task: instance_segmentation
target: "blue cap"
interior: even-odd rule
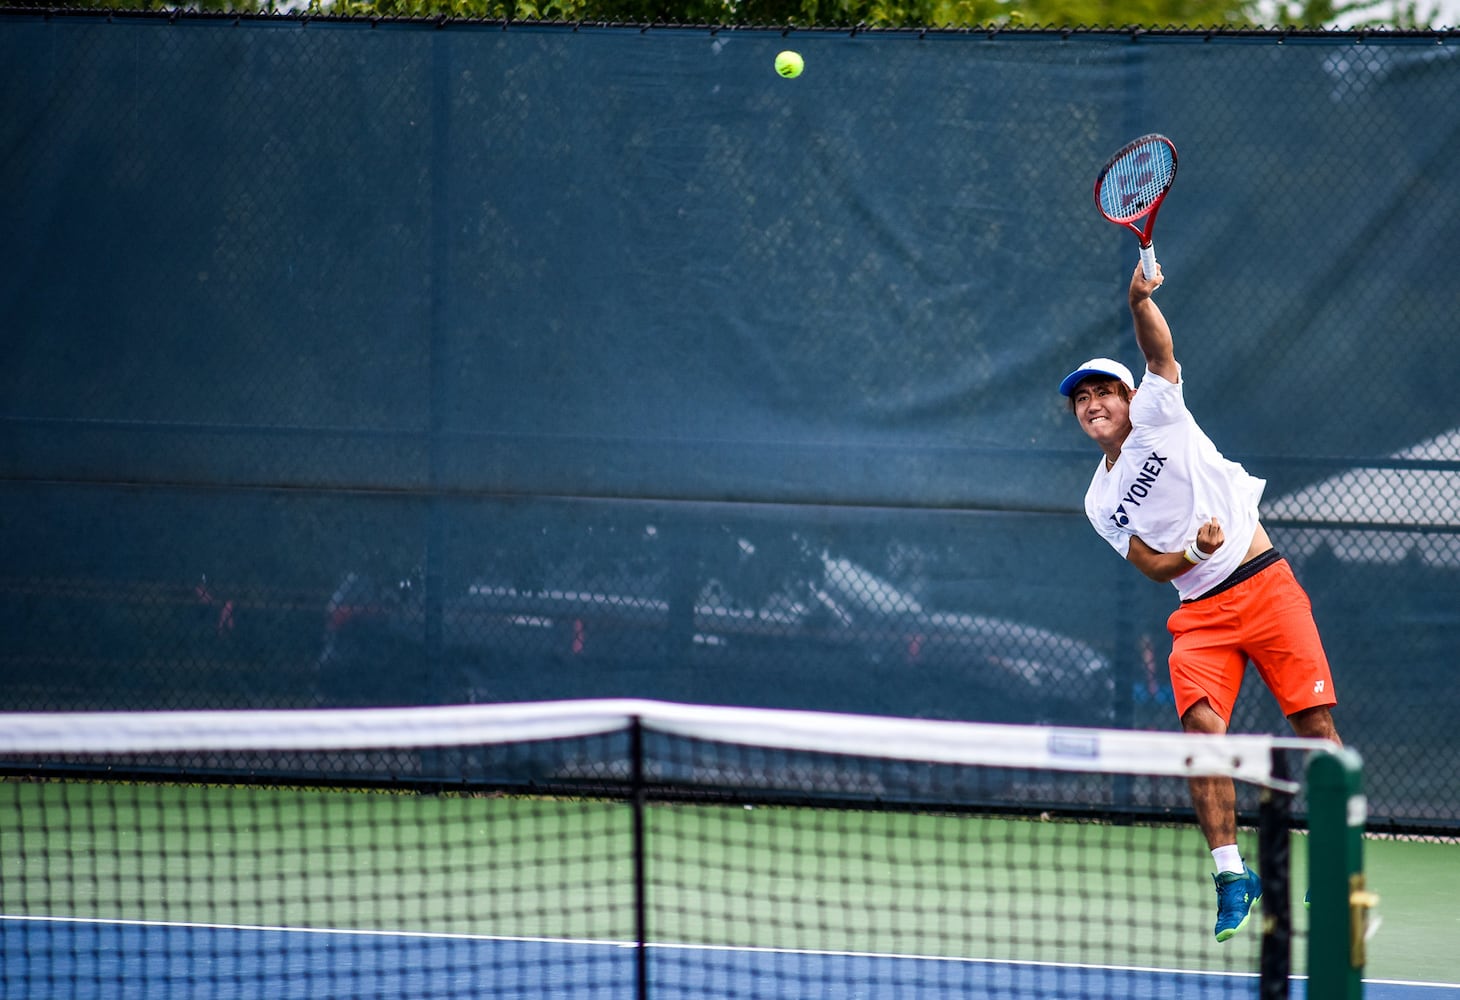
[[[1095,358],[1086,362],[1063,379],[1059,388],[1061,394],[1068,397],[1078,383],[1090,376],[1101,376],[1118,379],[1133,391],[1136,387],[1132,373],[1129,368],[1117,361],[1107,358]]]

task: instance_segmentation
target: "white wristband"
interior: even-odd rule
[[[1206,553],[1199,549],[1195,542],[1191,542],[1187,547],[1183,554],[1185,559],[1194,565],[1198,564],[1205,561],[1210,558],[1211,554]]]

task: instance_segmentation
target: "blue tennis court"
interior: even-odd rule
[[[0,954],[6,956],[0,978],[7,995],[43,1000],[154,1000],[159,997],[270,998],[274,1000],[318,1000],[323,997],[544,998],[568,1000],[635,995],[636,952],[628,942],[493,938],[485,937],[0,917]],[[1245,974],[919,957],[914,955],[812,952],[657,945],[648,950],[652,996],[665,1000],[767,994],[767,983],[786,984],[787,996],[942,998],[953,988],[963,997],[1098,995],[1145,1000],[1215,996],[1256,996],[1257,977]],[[1460,997],[1460,986],[1369,981],[1364,995],[1372,1000],[1415,1000]],[[1293,981],[1293,997],[1306,997],[1305,981]]]

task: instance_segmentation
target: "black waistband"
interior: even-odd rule
[[[1274,548],[1270,548],[1242,564],[1218,585],[1194,598],[1183,600],[1182,603],[1193,603],[1219,594],[1254,576],[1258,573],[1281,560],[1283,556]]]

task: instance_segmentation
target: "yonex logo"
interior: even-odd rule
[[[1325,689],[1325,680],[1317,680],[1314,685],[1314,693],[1319,694],[1323,693]]]
[[[1168,459],[1153,451],[1139,468],[1138,474],[1125,493],[1115,511],[1111,516],[1111,520],[1119,527],[1124,528],[1129,526],[1130,518],[1126,508],[1126,503],[1137,507],[1141,506],[1144,499],[1149,496]]]

